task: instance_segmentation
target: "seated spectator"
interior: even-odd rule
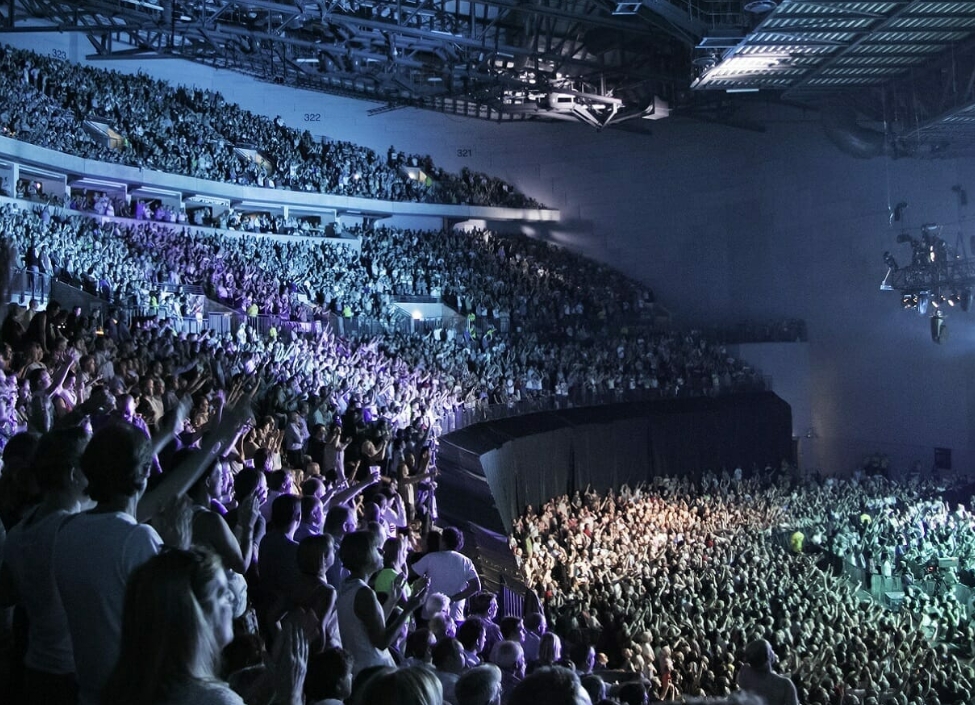
[[[330,647],[318,653],[312,653],[309,658],[307,673],[304,684],[304,691],[307,705],[343,705],[350,696],[352,689],[352,657],[348,652],[340,648]]]
[[[450,616],[441,612],[433,616],[428,622],[428,628],[436,640],[448,637],[452,638],[456,636],[456,625]]]
[[[421,620],[428,621],[439,615],[449,615],[451,602],[447,596],[441,593],[430,591],[421,611]]]
[[[502,641],[497,643],[493,648],[490,656],[490,660],[496,663],[494,655],[500,644],[507,642],[514,642],[523,648],[526,632],[521,618],[512,616],[508,616],[501,619],[499,627]]]
[[[492,661],[502,672],[502,694],[501,699],[502,703],[508,703],[515,688],[525,676],[526,667],[523,649],[519,643],[512,641],[500,641],[493,650]]]
[[[542,636],[537,660],[532,671],[540,667],[559,665],[562,658],[562,652],[561,641],[557,634],[552,632],[548,632]]]
[[[607,685],[603,679],[599,676],[594,674],[589,674],[581,677],[580,682],[582,686],[588,693],[593,704],[595,705],[606,699],[607,694]]]
[[[574,671],[557,666],[541,668],[517,684],[508,701],[508,705],[592,705],[588,693],[582,686]]]
[[[620,684],[616,692],[616,699],[623,705],[645,705],[648,701],[648,694],[647,689],[643,682],[636,680]]]
[[[443,694],[440,682],[429,668],[422,666],[411,666],[404,668],[382,668],[372,675],[365,683],[356,700],[359,704],[382,703],[386,705],[443,705]]]
[[[454,705],[501,705],[502,673],[495,664],[485,664],[470,668],[459,677],[455,687],[455,700]]]
[[[432,663],[435,674],[440,681],[443,688],[443,694],[444,700],[450,703],[455,703],[455,689],[457,681],[466,668],[466,664],[461,643],[455,639],[446,637],[437,642],[432,651]]]
[[[417,665],[430,667],[432,660],[432,650],[437,641],[434,635],[426,627],[422,627],[409,631],[404,641],[402,653],[403,658],[399,666],[412,666]]]
[[[480,654],[484,652],[486,639],[486,633],[483,620],[476,616],[469,616],[457,629],[456,637],[463,647],[466,666],[470,668],[482,664]]]
[[[494,646],[503,639],[499,626],[494,622],[498,609],[496,596],[492,593],[485,591],[481,591],[472,596],[470,602],[470,616],[479,618],[485,635],[483,647],[478,653],[483,661],[490,654]]]
[[[523,643],[526,659],[530,665],[538,659],[538,650],[542,636],[546,633],[547,625],[544,615],[540,612],[534,612],[524,616],[523,622],[526,632],[525,639]]]

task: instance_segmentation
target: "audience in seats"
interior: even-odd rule
[[[391,148],[385,159],[373,150],[343,141],[317,139],[309,132],[287,127],[280,118],[273,120],[243,110],[213,91],[171,86],[142,74],[130,75],[83,66],[31,52],[4,47],[0,51],[0,86],[4,100],[0,104],[0,129],[5,136],[96,161],[116,162],[162,172],[243,185],[387,200],[534,208],[541,204],[517,192],[511,183],[464,169],[460,174],[449,174],[433,164],[430,156],[405,155]],[[137,217],[174,221],[178,215],[162,204],[154,210],[143,203],[131,205]],[[87,198],[85,205],[101,215],[116,215],[115,202],[103,194]],[[123,137],[121,143],[109,144],[107,137],[95,137],[85,125],[103,124]]]
[[[185,280],[242,312],[251,308],[280,318],[282,337],[265,337],[246,322],[230,334],[196,333],[191,350],[174,350],[182,367],[196,348],[207,351],[206,370],[221,385],[240,372],[261,376],[260,424],[244,437],[242,453],[250,459],[263,444],[299,464],[299,452],[313,451],[326,477],[343,463],[367,466],[378,460],[394,478],[408,516],[423,512],[429,460],[423,437],[462,414],[492,406],[559,405],[639,398],[716,394],[762,384],[756,373],[698,334],[656,331],[644,315],[650,291],[576,256],[524,238],[477,232],[424,233],[380,228],[362,232],[362,252],[303,241],[283,243],[261,238],[232,238],[224,234],[59,214],[44,218],[28,209],[6,206],[0,209],[0,233],[26,247],[28,231],[56,253],[55,276],[98,294],[101,289],[88,287],[86,278],[109,281],[103,337],[96,342],[95,357],[121,359],[95,360],[95,374],[127,388],[151,430],[172,400],[183,377],[164,374],[168,345],[151,350],[140,344],[147,329],[189,335],[171,310],[151,306],[159,286]],[[459,326],[406,332],[394,305],[397,294],[442,296],[469,319]],[[45,340],[67,355],[87,330],[81,318],[55,309]],[[348,308],[355,325],[384,330],[380,338],[323,330],[323,321]],[[393,432],[381,437],[379,424],[341,424],[353,399],[375,419],[383,416]],[[83,400],[94,373],[85,368],[68,394]],[[203,409],[183,432],[192,437],[208,416]],[[119,318],[122,309],[135,316],[136,331]],[[20,339],[11,323],[6,340],[17,347]],[[327,420],[329,424],[308,443],[316,422]],[[54,380],[59,366],[45,365]],[[23,364],[42,364],[25,356]]]

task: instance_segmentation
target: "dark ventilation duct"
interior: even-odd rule
[[[860,159],[868,159],[884,155],[887,151],[887,143],[885,133],[860,126],[857,122],[856,113],[852,108],[843,106],[832,106],[824,109],[822,113],[822,121],[826,135],[839,149],[845,153]]]

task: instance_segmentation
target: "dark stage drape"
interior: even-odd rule
[[[783,460],[793,460],[790,406],[773,393],[764,392],[715,398],[679,399],[552,411],[478,424],[442,437],[437,461],[441,472],[439,498],[441,514],[451,523],[471,521],[494,531],[505,532],[528,503],[535,506],[555,496],[591,485],[599,491],[647,480],[659,475],[699,474],[709,469],[778,465]]]

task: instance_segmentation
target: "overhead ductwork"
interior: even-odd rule
[[[822,113],[822,119],[824,130],[828,138],[843,152],[857,158],[866,159],[882,156],[888,152],[886,136],[883,132],[864,127],[858,124],[856,114],[852,107],[844,106],[831,106],[824,109]]]

